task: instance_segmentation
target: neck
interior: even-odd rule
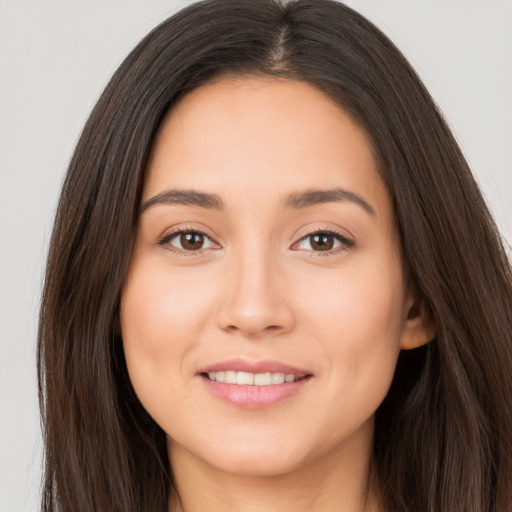
[[[361,457],[361,446],[355,452],[353,443],[349,449],[337,448],[284,474],[270,475],[235,474],[220,470],[197,458],[181,446],[169,441],[169,450],[177,492],[171,497],[169,512],[197,512],[207,510],[214,510],[218,512],[300,512],[324,512],[341,509],[345,512],[376,512],[380,510],[377,499],[369,487],[369,463],[371,455],[371,443],[365,443],[364,457]]]

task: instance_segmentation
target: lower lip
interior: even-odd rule
[[[306,386],[312,377],[306,377],[296,381],[289,383],[278,384],[263,386],[230,384],[213,381],[202,375],[201,377],[209,391],[226,402],[247,409],[258,409],[268,407],[278,403],[289,397],[297,394]]]

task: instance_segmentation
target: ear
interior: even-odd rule
[[[436,336],[436,328],[430,312],[423,301],[418,298],[416,293],[411,286],[405,302],[404,317],[404,324],[401,338],[400,349],[407,350],[417,348],[430,342]]]

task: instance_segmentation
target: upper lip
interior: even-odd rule
[[[198,374],[222,371],[239,371],[256,374],[261,373],[279,373],[292,374],[298,377],[303,377],[312,374],[309,371],[286,364],[278,361],[272,360],[249,361],[242,359],[231,359],[212,364],[199,369]]]

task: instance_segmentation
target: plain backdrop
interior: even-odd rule
[[[100,1],[0,0],[0,512],[38,511],[41,456],[35,362],[35,340],[42,274],[53,215],[62,178],[85,119],[112,73],[135,44],[153,27],[173,12],[191,2],[146,0]],[[512,2],[508,0],[353,0],[347,3],[366,15],[388,34],[410,59],[444,112],[471,165],[505,238],[512,243]]]

